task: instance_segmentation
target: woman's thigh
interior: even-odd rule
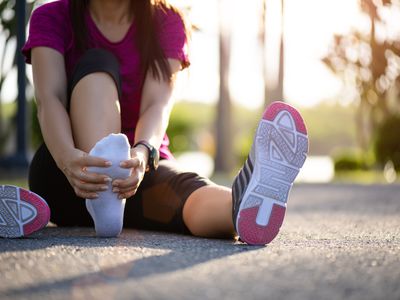
[[[125,210],[125,227],[131,227],[143,229],[167,231],[181,233],[190,233],[183,220],[183,207],[188,197],[196,190],[204,186],[213,184],[209,180],[195,173],[181,171],[176,161],[160,160],[158,171],[151,171],[146,174],[136,194],[127,200]]]
[[[86,209],[85,200],[76,196],[73,189],[64,175],[56,164],[45,144],[42,144],[35,154],[31,163],[29,171],[29,189],[44,198],[49,205],[51,212],[51,221],[59,226],[92,226],[93,223]]]
[[[161,160],[157,171],[152,171],[146,174],[135,196],[126,200],[124,223],[126,227],[182,233],[190,233],[183,220],[183,207],[188,197],[196,190],[207,185],[212,185],[211,181],[194,173],[181,171],[175,161]],[[32,161],[29,172],[29,184],[30,190],[38,194],[46,200],[51,210],[51,221],[60,226],[93,226],[93,222],[86,208],[84,199],[77,197],[68,181],[56,164],[44,143],[37,151]]]
[[[73,189],[65,176],[58,168],[47,147],[43,144],[36,153],[30,166],[29,177],[29,185],[31,190],[44,198],[49,204],[51,211],[51,221],[60,226],[92,226],[93,222],[87,211],[84,199],[77,197]],[[87,95],[81,95],[83,99],[71,99],[77,85],[81,84],[82,79],[87,78],[94,73],[101,77],[94,80],[84,81],[88,84],[97,84],[105,88],[103,83],[95,80],[104,80],[104,74],[109,83],[106,87],[113,91],[112,98],[117,99],[121,92],[118,61],[110,52],[100,49],[90,49],[82,56],[76,66],[68,84],[68,101],[67,110],[69,113],[72,121],[76,121],[71,114],[71,100],[80,101],[80,107],[74,110],[81,110],[80,114],[87,115],[87,110],[84,106],[89,104],[88,94],[98,102],[90,105],[97,107],[104,107],[100,100],[96,98],[95,92],[100,92],[89,86],[85,87]],[[101,123],[103,126],[101,132],[94,132],[90,126],[77,122],[72,122],[75,127],[75,135],[78,132],[80,136],[74,136],[74,140],[82,140],[85,136],[87,141],[83,150],[90,150],[91,147],[97,140],[111,132],[120,132],[120,125],[114,125],[120,123],[119,113],[113,115],[115,122],[112,124],[103,119]],[[94,128],[99,127],[98,119],[93,114],[91,118],[87,117]],[[82,116],[80,121],[86,121]]]

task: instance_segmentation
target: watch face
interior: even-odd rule
[[[152,150],[152,154],[151,152],[152,160],[153,168],[155,171],[158,167],[159,161],[159,151],[155,148],[153,146]]]
[[[146,141],[143,140],[138,142],[133,146],[135,147],[138,145],[142,145],[146,147],[148,149],[149,157],[147,168],[147,170],[145,171],[151,170],[155,170],[158,168],[159,160],[159,152],[156,148],[151,145]]]

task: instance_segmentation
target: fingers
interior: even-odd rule
[[[97,184],[93,184],[85,182],[78,180],[74,180],[74,187],[75,187],[84,192],[99,192],[104,191],[108,189],[108,186],[104,184],[103,185]]]
[[[98,198],[98,192],[104,191],[108,189],[108,183],[112,180],[107,176],[94,173],[89,173],[83,170],[74,172],[73,176],[70,180],[71,184],[73,187],[76,195],[83,198],[88,199],[94,199]]]
[[[70,173],[75,193],[80,197],[88,199],[94,199],[98,197],[98,193],[107,190],[108,184],[111,180],[108,176],[102,174],[87,172],[86,168],[91,166],[100,167],[109,167],[111,163],[101,158],[85,155],[80,160],[81,168],[77,168],[72,172]],[[134,158],[121,162],[120,166],[123,168],[132,169],[132,175],[125,179],[118,179],[113,182],[113,192],[118,193],[118,198],[120,199],[132,197],[135,194],[144,174],[144,168],[140,158],[134,157]]]
[[[82,166],[88,167],[92,166],[93,167],[109,167],[113,164],[111,162],[102,158],[97,157],[88,155],[86,155],[82,157],[81,162],[84,165]]]
[[[131,176],[123,180],[119,179],[115,180],[112,184],[114,193],[118,193],[118,198],[120,199],[132,197],[136,192],[138,188],[143,177],[143,173],[137,170],[134,170],[131,175]]]
[[[120,167],[125,168],[136,168],[140,166],[141,162],[142,161],[138,158],[134,158],[127,160],[123,161],[120,163]]]
[[[113,192],[118,194],[118,198],[121,199],[125,198],[129,198],[136,194],[136,192],[139,186],[139,183],[135,183],[137,184],[133,184],[128,187],[125,188],[113,187]]]
[[[78,175],[77,177],[81,180],[85,182],[102,184],[103,183],[107,183],[111,182],[111,178],[105,175],[100,174],[96,173],[86,172],[82,170]]]
[[[121,199],[126,199],[131,197],[135,195],[137,191],[137,189],[134,189],[134,190],[127,192],[118,194],[118,198]]]
[[[85,199],[94,199],[98,198],[98,194],[97,193],[87,192],[81,190],[76,187],[74,187],[74,191],[77,196]]]
[[[133,172],[133,173],[131,176],[124,180],[118,179],[113,182],[113,191],[115,188],[121,191],[123,190],[130,189],[131,189],[139,184],[139,178],[137,172]]]
[[[107,183],[111,182],[111,178],[106,175],[88,172],[83,169],[82,170],[78,170],[73,173],[73,177],[74,181],[80,182],[84,182],[88,184],[94,184],[99,187],[102,185],[107,185]]]
[[[84,155],[80,160],[78,164],[82,167],[75,169],[74,174],[75,177],[82,181],[90,183],[98,183],[98,184],[111,182],[111,179],[107,175],[90,172],[86,172],[87,167],[107,167],[111,166],[111,162],[101,158],[87,155]]]
[[[62,171],[73,188],[77,196],[88,199],[93,199],[98,197],[98,192],[106,190],[108,185],[111,180],[107,175],[88,172],[85,171],[89,167],[103,167],[105,168],[111,166],[111,162],[102,158],[91,156],[81,150],[75,149],[66,159],[63,163]]]

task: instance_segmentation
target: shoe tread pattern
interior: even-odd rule
[[[242,240],[250,244],[266,244],[273,240],[278,233],[283,221],[286,209],[286,204],[291,187],[300,169],[305,161],[308,150],[308,143],[307,132],[303,121],[299,113],[293,108],[285,103],[275,102],[265,111],[263,120],[259,124],[255,140],[255,164],[257,164],[255,171],[252,175],[254,182],[250,185],[253,187],[251,191],[247,191],[243,197],[238,219],[237,220],[238,232]],[[267,201],[270,208],[266,227],[256,223],[256,221],[260,212],[263,201]]]

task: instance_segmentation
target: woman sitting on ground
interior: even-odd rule
[[[180,13],[164,0],[134,0],[61,0],[42,5],[33,12],[30,22],[29,38],[23,50],[27,62],[32,64],[34,84],[39,120],[45,143],[37,150],[30,167],[29,188],[48,203],[51,211],[51,221],[60,226],[92,226],[93,222],[98,236],[116,236],[121,232],[124,221],[126,227],[184,233],[205,237],[231,237],[237,234],[242,241],[252,244],[267,244],[276,236],[283,221],[289,191],[298,172],[305,160],[308,146],[306,129],[299,113],[289,105],[279,102],[273,103],[264,113],[259,124],[249,156],[233,183],[232,189],[218,185],[195,173],[181,171],[169,150],[166,131],[173,102],[172,96],[177,73],[190,65],[187,50],[187,31]],[[21,199],[36,210],[35,217],[8,237],[26,235],[46,225],[49,215],[47,207],[32,194],[28,198],[20,189]]]

